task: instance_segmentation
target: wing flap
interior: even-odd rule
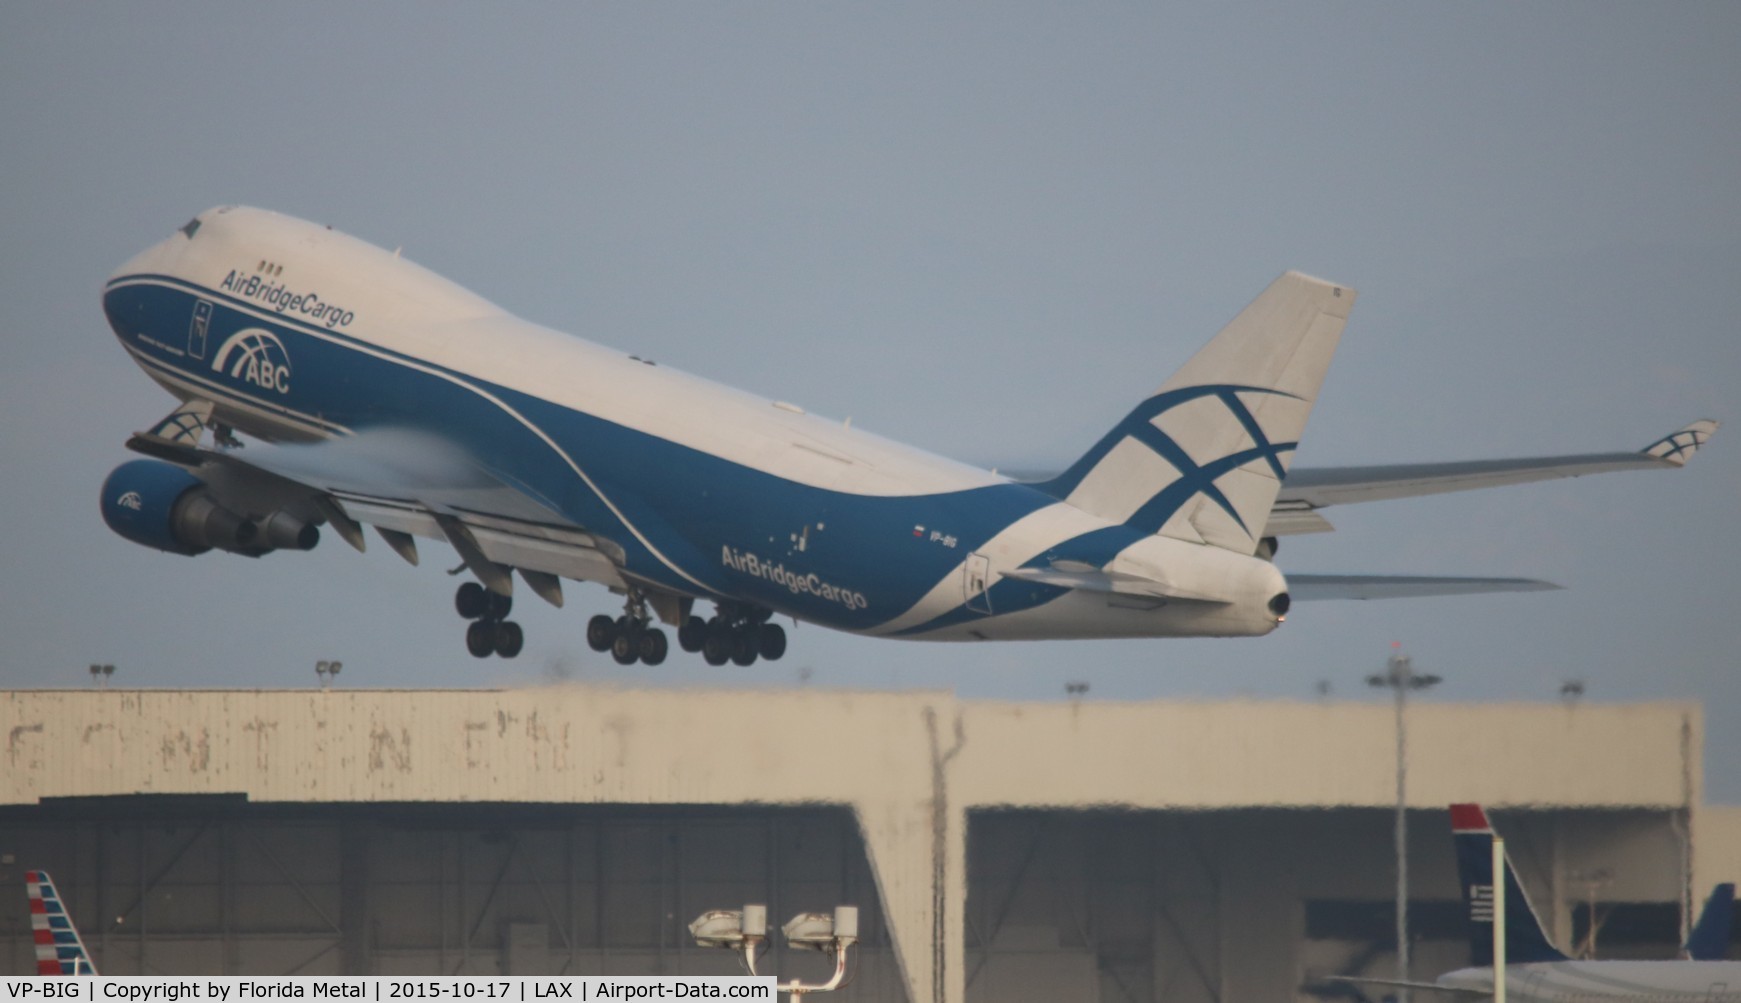
[[[450,516],[464,526],[484,558],[497,565],[601,583],[618,588],[624,587],[618,563],[599,540],[583,531],[477,513],[455,511]],[[422,504],[347,494],[335,496],[347,515],[358,522],[409,535],[440,540],[451,540],[434,511]]]

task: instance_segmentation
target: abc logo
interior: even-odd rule
[[[280,394],[289,393],[291,370],[287,353],[281,341],[272,332],[259,328],[248,328],[237,332],[226,339],[215,355],[212,364],[212,369],[261,388],[273,390]]]

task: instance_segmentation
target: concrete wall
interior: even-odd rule
[[[1394,797],[1393,718],[1388,705],[1272,702],[1018,703],[962,701],[944,693],[642,691],[568,686],[519,691],[48,691],[0,693],[0,804],[32,805],[42,798],[153,794],[241,794],[254,805],[498,804],[600,806],[631,815],[637,805],[762,809],[834,805],[853,822],[887,935],[884,960],[914,1003],[993,997],[1052,972],[1067,983],[1094,982],[1103,998],[1272,998],[1292,992],[1307,967],[1302,908],[1327,880],[1335,889],[1389,887],[1387,809]],[[1694,704],[1460,706],[1424,702],[1411,710],[1411,804],[1420,809],[1415,843],[1432,854],[1431,814],[1452,800],[1481,800],[1541,823],[1546,894],[1562,923],[1565,874],[1604,854],[1649,861],[1625,878],[1640,895],[1674,899],[1687,884],[1670,822],[1698,803],[1702,720]],[[1084,836],[1068,846],[1114,839],[1103,851],[1040,854],[1063,868],[1050,897],[1101,889],[1073,909],[1053,903],[1082,929],[1059,934],[1044,921],[1000,922],[982,912],[1016,873],[995,849],[970,851],[971,818],[983,818],[988,848],[999,839],[999,810],[1075,813],[1115,808],[1143,820],[1142,855],[1110,836]],[[1242,811],[1336,807],[1383,830],[1367,854],[1350,858],[1345,832],[1242,815]],[[1171,815],[1212,812],[1222,819],[1189,836],[1167,828]],[[1171,866],[1188,837],[1215,849],[1196,870]],[[1599,830],[1629,812],[1639,819],[1637,838],[1615,842]],[[534,930],[517,934],[515,957],[536,957]],[[1150,876],[1084,877],[1114,863]],[[1273,963],[1253,963],[1253,935],[1266,944]],[[1736,827],[1717,826],[1709,841],[1734,840]],[[985,877],[970,890],[970,859]]]

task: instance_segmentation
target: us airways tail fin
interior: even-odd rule
[[[1493,962],[1493,890],[1492,841],[1495,834],[1479,804],[1455,804],[1450,806],[1460,880],[1470,922],[1471,966],[1491,966]],[[1568,959],[1548,941],[1538,916],[1521,888],[1508,858],[1505,870],[1506,961],[1508,965],[1544,961],[1560,961]]]
[[[36,953],[38,975],[97,975],[96,970],[47,871],[26,871],[26,882]]]
[[[1142,402],[1062,475],[1035,486],[1087,512],[1145,531],[1249,554],[1254,553],[1355,298],[1355,291],[1290,271],[1277,279],[1152,396]]]

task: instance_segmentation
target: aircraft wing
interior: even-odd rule
[[[1684,465],[1718,428],[1719,422],[1703,418],[1659,439],[1639,451],[1443,463],[1324,468],[1296,468],[1289,472],[1277,497],[1265,533],[1271,536],[1328,531],[1334,528],[1317,511],[1328,506],[1475,489],[1611,471],[1674,469]]]
[[[311,522],[326,522],[357,551],[366,547],[361,525],[371,525],[397,554],[412,564],[419,563],[414,537],[447,540],[484,584],[497,593],[512,594],[511,568],[539,595],[560,606],[562,576],[623,588],[621,552],[609,541],[590,534],[520,488],[504,483],[450,442],[412,431],[382,431],[310,444],[286,445],[251,443],[245,448],[212,449],[197,445],[211,405],[194,400],[149,431],[134,435],[127,443],[129,449],[184,466],[227,500],[260,512],[289,511]]]
[[[1287,574],[1289,594],[1294,601],[1404,598],[1506,592],[1557,590],[1562,586],[1541,580],[1514,578],[1330,574]]]

